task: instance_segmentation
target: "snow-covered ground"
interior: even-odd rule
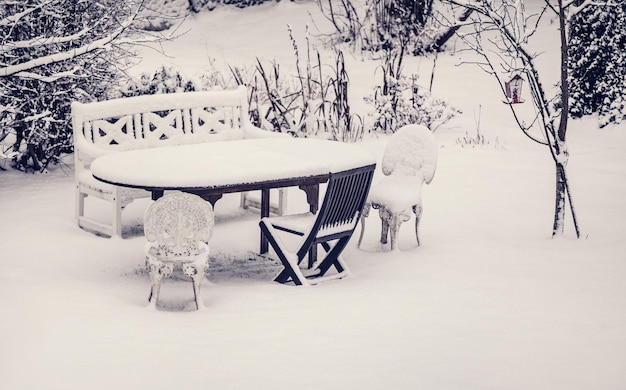
[[[411,221],[401,227],[398,253],[378,245],[379,221],[374,212],[368,219],[365,240],[360,250],[353,239],[344,254],[353,276],[305,289],[270,281],[278,268],[275,260],[254,255],[258,244],[258,214],[239,209],[236,194],[218,201],[209,277],[202,290],[206,311],[189,311],[193,296],[189,282],[168,279],[163,286],[161,311],[146,309],[149,281],[143,266],[144,239],[140,224],[147,202],[132,204],[124,215],[127,239],[99,238],[78,228],[73,218],[74,197],[72,160],[42,176],[10,171],[0,173],[0,389],[286,389],[552,389],[624,389],[626,385],[626,209],[626,126],[598,129],[594,119],[570,122],[569,139],[571,155],[569,173],[583,238],[577,241],[569,230],[563,239],[550,239],[553,207],[554,169],[548,151],[520,135],[492,80],[471,65],[458,66],[460,55],[439,55],[433,90],[465,113],[435,133],[439,144],[439,163],[433,183],[423,188],[424,208],[420,247],[416,247]],[[257,56],[292,63],[293,57],[285,25],[290,22],[297,36],[316,13],[315,5],[279,2],[245,10],[221,9],[189,20],[190,32],[168,48],[170,60],[148,53],[142,69],[173,61],[192,73],[203,67],[209,56],[218,62],[253,63]],[[355,57],[347,64],[353,89],[365,93],[371,88],[373,64]],[[458,139],[475,133],[480,110],[480,130],[489,144],[472,148]],[[386,138],[368,137],[362,144],[380,155]],[[289,206],[295,209],[303,204],[302,194],[293,189]],[[414,65],[429,74],[432,62],[424,58]],[[557,44],[556,35],[539,36],[546,47]],[[104,214],[106,209],[93,202],[92,207]]]

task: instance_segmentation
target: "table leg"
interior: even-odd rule
[[[152,190],[151,192],[152,192],[151,198],[155,201],[162,197],[164,194],[164,190]]]
[[[311,213],[315,213],[318,211],[319,199],[319,184],[314,184],[312,185],[302,185],[298,187],[306,193],[307,203],[309,204]],[[313,245],[309,250],[308,259],[308,267],[309,269],[313,267],[313,265],[317,259],[317,245]]]
[[[270,212],[270,189],[262,189],[261,192],[261,218],[269,217]],[[260,236],[260,254],[264,254],[267,253],[269,248],[267,239],[261,231]]]
[[[313,184],[311,185],[302,185],[298,187],[305,192],[308,204],[309,204],[311,213],[316,213],[318,209],[319,199],[319,184]]]
[[[224,195],[220,193],[210,193],[204,192],[200,190],[188,190],[184,192],[187,192],[196,195],[209,202],[212,206],[214,208],[217,201],[221,199]]]
[[[222,198],[223,194],[217,194],[215,195],[211,195],[203,197],[206,200],[215,208],[215,205],[218,200]]]

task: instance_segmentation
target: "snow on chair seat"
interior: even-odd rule
[[[365,218],[369,215],[370,208],[378,209],[381,222],[381,235],[380,242],[385,245],[390,234],[391,250],[397,250],[397,238],[400,225],[411,218],[411,213],[415,214],[415,233],[418,246],[420,245],[419,234],[419,226],[423,209],[421,194],[423,183],[430,184],[435,174],[437,162],[437,144],[434,136],[429,129],[421,125],[406,125],[393,134],[385,148],[381,165],[382,171],[385,177],[373,185],[363,212]],[[364,234],[365,222],[364,217],[361,222],[361,231],[358,243],[360,247]]]
[[[209,266],[209,249],[208,242],[211,236],[214,223],[214,216],[211,204],[198,196],[186,193],[175,193],[165,195],[160,198],[147,209],[144,224],[144,230],[145,236],[148,241],[145,247],[146,265],[151,275],[151,290],[149,298],[149,306],[155,308],[158,300],[163,279],[169,277],[173,272],[175,265],[180,265],[184,274],[192,279],[195,304],[196,309],[201,309],[203,305],[199,290]]]
[[[120,151],[250,138],[259,138],[278,135],[255,127],[249,120],[246,87],[242,86],[235,90],[191,92],[140,96],[88,103],[73,102],[72,107],[72,122],[74,134],[76,181],[76,205],[75,214],[79,227],[107,236],[122,236],[122,210],[135,199],[151,197],[149,192],[106,184],[93,178],[90,169],[91,162],[99,156]],[[109,203],[112,209],[111,222],[99,220],[87,214],[85,208],[85,199],[88,195]]]

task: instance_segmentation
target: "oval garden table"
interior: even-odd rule
[[[272,188],[297,186],[305,192],[311,213],[317,211],[319,199],[319,184],[326,182],[332,173],[366,166],[377,163],[374,154],[365,148],[357,145],[325,140],[280,137],[276,138],[248,139],[151,148],[113,153],[99,157],[92,162],[91,169],[93,176],[100,181],[119,186],[144,189],[152,192],[152,197],[155,201],[167,190],[176,190],[196,194],[214,205],[224,194],[257,190],[261,190],[261,218],[269,216],[270,202],[269,195]],[[268,251],[268,243],[261,234],[261,254]]]

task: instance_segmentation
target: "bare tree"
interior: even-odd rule
[[[610,4],[611,0],[542,0],[540,8],[532,12],[527,12],[523,0],[443,0],[453,6],[453,10],[473,11],[469,20],[465,23],[469,28],[460,29],[455,32],[479,57],[478,65],[495,78],[501,87],[503,94],[506,94],[505,78],[517,73],[523,75],[528,82],[533,104],[536,108],[537,116],[529,123],[522,121],[516,110],[516,106],[510,102],[509,106],[518,126],[528,138],[548,148],[555,165],[556,176],[555,209],[552,236],[563,236],[566,216],[569,209],[577,237],[581,237],[577,220],[566,168],[569,160],[569,153],[566,139],[569,113],[568,57],[568,32],[571,25],[572,17],[586,7]],[[560,46],[560,78],[558,90],[552,97],[542,83],[544,74],[536,65],[536,59],[540,54],[531,49],[531,38],[541,26],[542,18],[550,14],[558,20],[558,30]],[[537,123],[541,129],[541,135],[534,134],[531,130]],[[454,24],[448,19],[447,23]]]

